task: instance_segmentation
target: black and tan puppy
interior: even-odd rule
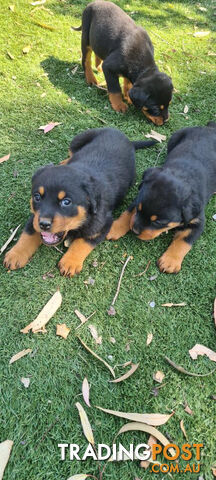
[[[216,123],[210,122],[207,127],[185,128],[176,132],[168,142],[168,155],[163,167],[148,168],[144,173],[137,197],[127,210],[113,224],[107,238],[115,240],[121,237],[131,228],[136,235],[142,240],[150,240],[171,229],[176,228],[177,230],[172,243],[158,261],[159,268],[162,272],[171,273],[176,273],[180,271],[183,259],[190,250],[193,244],[199,237],[204,229],[205,217],[205,207],[210,197],[216,190]]]
[[[82,19],[82,26],[74,29],[77,30],[82,30],[82,63],[85,74],[86,80],[88,84],[97,84],[91,65],[91,58],[92,50],[95,54],[97,68],[103,60],[102,67],[107,84],[109,97],[113,109],[119,112],[126,112],[127,106],[122,100],[122,96],[119,81],[119,76],[124,77],[124,96],[130,103],[132,102],[137,108],[141,109],[147,118],[157,125],[161,125],[168,120],[168,107],[172,97],[172,92],[173,88],[171,79],[165,73],[161,73],[155,63],[154,58],[154,51],[152,43],[146,31],[142,28],[136,25],[134,21],[122,10],[112,2],[97,0],[88,5],[83,12]]]
[[[31,215],[20,238],[15,246],[5,255],[4,265],[11,270],[24,267],[38,248],[42,243],[49,246],[57,245],[68,235],[72,243],[59,263],[60,272],[64,275],[72,276],[82,270],[84,260],[97,244],[104,240],[112,224],[112,211],[121,201],[134,181],[135,173],[135,150],[153,145],[155,142],[150,141],[130,142],[124,134],[117,130],[109,128],[89,130],[76,136],[70,145],[71,157],[61,165],[55,166],[51,164],[41,168],[33,175],[32,182]]]

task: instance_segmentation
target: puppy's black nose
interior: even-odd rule
[[[47,219],[42,219],[39,221],[39,225],[41,229],[41,230],[45,231],[49,231],[51,227],[51,220]]]

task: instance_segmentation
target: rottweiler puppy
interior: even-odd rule
[[[122,100],[122,96],[119,81],[119,76],[124,77],[124,93],[125,99],[134,104],[137,108],[141,109],[145,116],[156,125],[163,125],[168,119],[168,107],[171,100],[173,87],[171,79],[164,73],[160,72],[154,60],[154,49],[151,41],[146,31],[141,27],[136,25],[134,21],[119,7],[111,2],[98,0],[87,5],[83,13],[81,27],[76,28],[72,27],[75,30],[82,30],[82,63],[85,74],[86,80],[88,84],[97,84],[91,65],[91,55],[93,50],[96,57],[96,67],[99,67],[103,59],[102,68],[107,84],[110,103],[115,111],[120,112],[126,112],[127,106]]]
[[[155,167],[147,169],[144,173],[137,197],[127,210],[113,224],[107,238],[115,240],[121,237],[130,229],[142,240],[150,240],[156,238],[162,233],[174,228],[177,229],[172,243],[158,261],[158,265],[161,272],[176,273],[180,271],[183,259],[190,250],[193,244],[199,237],[203,231],[205,222],[205,207],[210,197],[216,190],[216,123],[210,121],[207,127],[191,127],[179,130],[171,137],[168,143],[168,153],[166,161],[162,167]]]
[[[4,261],[5,267],[13,270],[24,267],[41,244],[49,246],[57,245],[68,236],[72,243],[60,261],[59,268],[62,275],[72,276],[82,270],[84,260],[97,245],[104,240],[113,222],[112,211],[122,200],[135,179],[135,150],[153,145],[154,141],[144,141],[130,142],[124,134],[117,130],[109,128],[88,130],[76,136],[73,140],[70,147],[71,156],[61,165],[56,166],[51,164],[38,169],[32,179],[31,215],[17,243],[6,255]]]

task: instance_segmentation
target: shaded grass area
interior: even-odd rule
[[[189,442],[205,444],[200,469],[206,480],[212,479],[211,468],[215,461],[215,404],[211,397],[215,393],[215,375],[203,378],[186,377],[173,371],[163,358],[165,354],[192,372],[206,373],[212,369],[212,363],[205,357],[192,362],[187,351],[196,343],[201,343],[215,350],[215,332],[212,316],[215,282],[215,225],[211,217],[215,212],[215,201],[212,197],[206,209],[206,227],[202,236],[185,259],[182,270],[177,276],[159,274],[155,262],[171,241],[172,234],[160,238],[151,243],[142,243],[130,234],[116,243],[104,242],[88,257],[81,275],[71,280],[60,277],[57,266],[61,253],[43,246],[25,269],[8,274],[1,265],[0,279],[1,335],[1,410],[0,439],[13,439],[15,445],[3,479],[22,480],[66,479],[73,474],[83,472],[96,474],[97,464],[89,459],[84,463],[61,461],[58,443],[78,443],[83,451],[86,445],[75,404],[80,398],[82,380],[87,375],[91,388],[91,404],[126,411],[170,413],[174,409],[176,414],[160,430],[181,447],[185,441],[179,425],[183,418]],[[8,237],[11,229],[20,223],[23,227],[29,215],[29,203],[32,173],[40,166],[50,162],[57,163],[67,156],[68,145],[75,134],[88,128],[108,126],[118,127],[132,139],[140,139],[153,128],[133,106],[126,115],[118,115],[111,109],[105,92],[86,85],[80,63],[80,32],[70,32],[70,25],[80,25],[81,11],[87,3],[82,0],[76,2],[47,0],[43,8],[35,8],[24,0],[14,1],[14,12],[8,8],[8,1],[2,0],[0,9],[2,25],[7,25],[7,36],[2,28],[0,32],[1,50],[0,79],[1,103],[0,116],[1,122],[0,157],[11,151],[11,160],[1,165],[1,245]],[[171,75],[176,89],[170,110],[171,116],[169,123],[157,130],[169,137],[176,129],[186,126],[203,125],[215,117],[215,57],[209,54],[215,53],[214,6],[213,1],[202,1],[206,11],[199,11],[196,1],[139,1],[127,2],[122,0],[117,3],[149,32],[155,47],[155,56],[160,69]],[[77,308],[87,316],[97,310],[91,321],[103,338],[102,346],[95,347],[86,325],[79,330],[79,334],[97,353],[114,366],[130,360],[141,365],[133,377],[119,385],[109,384],[109,372],[83,349],[76,337],[79,321],[73,311]],[[22,335],[18,331],[33,319],[58,287],[63,296],[62,306],[48,326],[47,335]],[[97,443],[111,444],[116,433],[124,422],[92,408],[88,413]],[[149,150],[137,153],[137,182],[115,215],[120,213],[133,197],[144,169],[162,163],[165,157],[165,150],[159,145]],[[138,463],[124,462],[107,466],[105,478],[119,479],[150,478],[150,471],[141,471]],[[120,272],[127,255],[133,256],[126,269],[116,307],[116,316],[110,317],[107,312],[115,293]],[[164,385],[156,398],[152,391],[156,384],[151,376],[159,369],[165,373]],[[9,367],[8,363],[11,356],[18,351],[30,347],[35,355],[24,358]],[[66,342],[55,336],[56,323],[66,323],[72,330]],[[121,440],[126,447],[130,442],[147,442],[147,435],[137,434],[123,436]],[[51,120],[63,123],[46,135],[37,129]],[[166,309],[160,305],[167,302],[187,302],[186,308]],[[201,39],[192,37],[195,30],[208,30],[211,34]],[[31,377],[30,389],[24,389],[20,377]],[[186,400],[195,414],[191,417],[183,411]],[[137,277],[150,259],[151,263],[146,275]],[[145,346],[148,332],[154,335],[151,345]],[[35,22],[54,27],[53,31],[37,26]],[[50,270],[55,277],[43,279],[43,275]],[[84,283],[90,277],[95,280],[94,286]],[[21,50],[30,45],[29,53],[25,56]],[[115,375],[120,376],[124,371],[118,366]],[[185,116],[183,110],[186,103],[190,109]],[[116,344],[110,343],[110,336],[116,337]],[[149,306],[150,301],[155,301],[155,309]],[[150,277],[157,274],[157,278],[151,282]],[[197,474],[190,474],[190,478],[197,478]],[[185,472],[180,478],[189,478]],[[129,342],[130,352],[125,351]],[[161,472],[157,478],[165,478]],[[92,265],[97,259],[98,267]]]

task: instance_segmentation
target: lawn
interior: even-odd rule
[[[160,431],[180,447],[187,442],[180,428],[183,419],[189,444],[203,443],[200,474],[206,480],[213,479],[211,467],[216,464],[215,449],[215,396],[216,373],[205,377],[191,377],[172,369],[164,360],[165,355],[191,372],[204,374],[213,370],[215,364],[205,356],[192,361],[188,352],[197,342],[215,350],[215,328],[212,315],[215,292],[215,223],[212,218],[216,211],[214,197],[207,206],[205,231],[186,258],[178,276],[160,274],[155,263],[172,239],[172,232],[149,243],[141,242],[130,233],[117,242],[105,242],[95,249],[86,261],[82,273],[75,278],[67,279],[60,276],[57,265],[62,253],[43,246],[24,269],[7,273],[1,262],[0,273],[1,341],[0,400],[0,441],[8,439],[15,441],[3,480],[65,480],[78,473],[98,474],[98,464],[91,459],[81,462],[60,459],[59,443],[77,443],[84,453],[87,442],[83,434],[75,402],[79,401],[85,408],[92,426],[96,443],[112,444],[114,436],[126,421],[97,410],[96,405],[115,410],[144,413],[175,413],[165,425],[158,427]],[[86,85],[81,65],[80,32],[72,32],[70,26],[80,26],[82,10],[88,3],[82,0],[48,0],[42,5],[33,6],[29,0],[1,0],[0,30],[1,52],[0,68],[1,118],[0,157],[11,153],[10,159],[1,165],[1,246],[14,228],[21,223],[20,232],[28,217],[32,174],[37,168],[50,162],[57,164],[67,156],[68,146],[74,135],[88,128],[110,126],[120,128],[131,140],[142,139],[153,127],[132,105],[126,115],[118,114],[112,110],[105,91]],[[172,76],[175,91],[170,109],[170,121],[156,130],[169,138],[174,131],[185,126],[204,125],[215,118],[216,79],[215,74],[215,4],[213,0],[194,1],[134,0],[130,2],[119,0],[118,4],[138,23],[147,29],[155,48],[155,58],[160,69]],[[63,297],[62,305],[48,325],[46,334],[22,334],[19,330],[33,320],[58,287]],[[162,143],[151,149],[137,153],[137,182],[117,212],[116,217],[135,195],[143,170],[148,167],[163,163],[167,151]],[[108,463],[103,479],[122,480],[149,479],[152,475],[150,469],[140,469],[139,462]],[[121,376],[127,370],[120,366],[128,361],[141,364],[133,376],[119,384],[109,383],[110,374],[106,367],[85,350],[76,337],[77,332],[88,345],[115,368],[116,376]],[[117,315],[109,316],[107,312],[115,294],[122,267],[128,255],[134,257],[127,265],[115,307]],[[132,433],[119,437],[124,446],[147,442],[148,434]],[[89,380],[91,409],[85,405],[81,395],[83,377]],[[34,353],[9,366],[11,355],[30,347]],[[67,340],[56,336],[57,323],[65,323],[71,330]],[[79,321],[74,312],[75,308],[87,316],[96,311],[92,319],[78,330]],[[102,345],[96,345],[87,326],[93,323],[102,339]],[[52,121],[62,123],[45,135],[39,127]],[[161,386],[153,379],[153,374],[159,369],[166,375]],[[167,302],[186,303],[185,307],[167,308],[160,305]],[[199,476],[195,473],[182,473],[180,479],[193,479]],[[21,377],[30,377],[29,389],[22,386]],[[208,31],[209,35],[199,38],[192,35],[197,31]],[[146,345],[148,332],[154,335],[150,345]],[[194,415],[187,414],[184,409],[186,401]],[[157,478],[167,478],[166,474],[158,473]],[[145,274],[139,275],[151,261]],[[187,462],[180,460],[182,470]],[[116,343],[109,341],[114,336]]]

